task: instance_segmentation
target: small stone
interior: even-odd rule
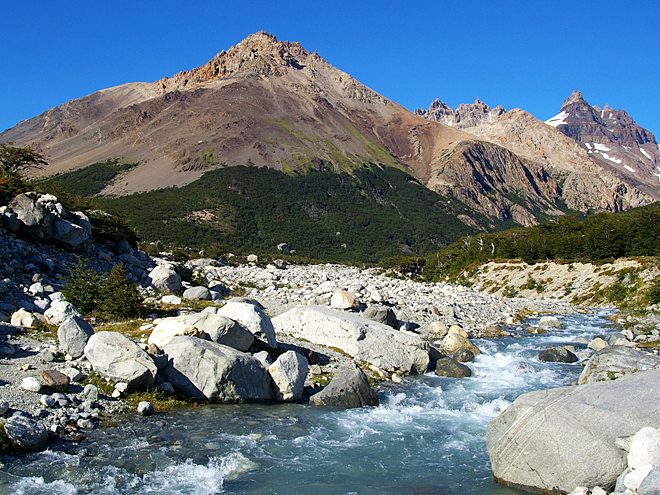
[[[63,370],[62,369],[62,373],[69,377],[70,381],[73,382],[77,383],[81,381],[83,379],[84,375],[81,371],[75,368],[67,368]]]
[[[84,387],[83,392],[84,396],[93,401],[98,400],[99,396],[99,390],[96,386],[92,384],[89,384]]]
[[[153,405],[150,402],[146,401],[142,401],[138,404],[137,409],[137,413],[142,416],[150,416],[154,414],[155,412]]]
[[[54,407],[56,403],[55,399],[53,397],[46,395],[42,395],[40,399],[40,403],[45,406],[48,407]]]
[[[43,351],[38,355],[43,362],[48,363],[52,362],[56,360],[56,355],[50,350],[47,349]]]
[[[310,373],[313,375],[321,375],[322,373],[321,367],[318,365],[311,365],[309,369]]]
[[[403,376],[399,373],[393,373],[391,377],[391,381],[395,383],[402,383],[403,381]]]
[[[591,495],[607,495],[607,493],[604,489],[599,486],[595,486],[591,491]]]
[[[89,419],[84,419],[80,418],[82,419],[78,419],[76,423],[78,427],[82,429],[89,430],[94,429],[95,426],[93,421]]]
[[[21,388],[33,392],[37,392],[41,391],[42,387],[42,383],[37,379],[33,377],[27,377],[23,379],[21,384]]]
[[[121,397],[121,392],[118,390],[116,389],[112,391],[111,397],[113,398],[117,398]]]
[[[115,390],[119,391],[121,393],[125,393],[128,389],[128,384],[124,382],[119,382],[115,384]]]
[[[175,295],[166,295],[161,298],[161,302],[166,304],[179,305],[182,303],[182,299],[179,297]]]
[[[0,416],[5,416],[7,413],[9,409],[9,403],[6,401],[0,401]]]
[[[40,379],[43,385],[48,388],[54,391],[59,392],[66,392],[68,388],[70,382],[70,378],[66,375],[56,370],[45,370],[40,373]]]

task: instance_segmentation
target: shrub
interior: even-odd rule
[[[68,275],[64,277],[64,288],[62,291],[67,301],[71,303],[83,314],[92,314],[97,307],[103,281],[103,276],[98,272],[88,267],[87,261],[79,257],[76,263],[68,267]]]
[[[140,316],[143,311],[142,299],[137,289],[137,285],[126,278],[126,271],[123,264],[117,264],[112,269],[100,291],[98,303],[101,314],[104,318],[127,318]]]

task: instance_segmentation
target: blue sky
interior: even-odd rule
[[[98,90],[128,82],[151,81],[202,65],[217,53],[237,43],[253,32],[264,30],[283,40],[297,41],[369,87],[409,109],[426,108],[436,97],[453,107],[479,99],[492,106],[519,107],[544,120],[556,115],[564,99],[577,88],[591,104],[625,109],[642,126],[660,135],[660,103],[657,92],[660,70],[660,2],[654,1],[462,1],[296,1],[206,1],[142,0],[102,2],[70,0],[66,2],[4,1],[0,42],[0,131],[47,109]]]

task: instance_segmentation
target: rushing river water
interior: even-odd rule
[[[540,363],[537,355],[545,346],[569,343],[577,336],[591,337],[611,332],[603,328],[607,322],[604,314],[561,316],[566,328],[524,338],[484,339],[475,341],[484,353],[472,363],[473,377],[465,379],[442,378],[430,373],[384,389],[380,407],[337,411],[297,404],[212,405],[123,422],[118,426],[94,431],[78,445],[52,443],[46,452],[17,456],[0,456],[0,494],[216,494],[327,494],[512,495],[521,493],[492,482],[485,437],[487,423],[523,392],[566,385],[576,381],[581,369],[579,365]]]

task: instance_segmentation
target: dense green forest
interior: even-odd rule
[[[68,172],[57,174],[41,181],[36,182],[37,186],[48,187],[56,184],[70,194],[85,197],[89,197],[97,194],[117,177],[137,166],[139,163],[121,163],[119,159],[115,158],[94,164],[75,171]]]
[[[511,229],[499,232],[466,237],[435,254],[428,256],[423,262],[425,277],[430,278],[457,274],[472,264],[493,259],[521,259],[529,263],[547,259],[560,260],[599,261],[623,257],[650,256],[660,256],[660,205],[653,204],[619,213],[598,213],[580,221],[575,215],[569,215],[531,227]]]
[[[475,231],[455,218],[460,214],[475,215],[460,202],[443,197],[419,184],[414,178],[397,168],[372,165],[348,173],[331,171],[311,171],[305,174],[286,174],[272,169],[241,166],[219,168],[205,173],[200,179],[183,187],[163,189],[120,197],[96,196],[93,201],[105,210],[123,216],[138,233],[143,241],[155,241],[194,248],[220,244],[225,251],[246,254],[250,252],[277,253],[277,244],[285,242],[301,256],[326,261],[374,263],[381,259],[403,253],[427,255]],[[53,179],[49,184],[54,188],[75,189],[76,194],[87,196],[98,193],[100,183],[111,181],[121,170],[118,162],[104,162]]]

